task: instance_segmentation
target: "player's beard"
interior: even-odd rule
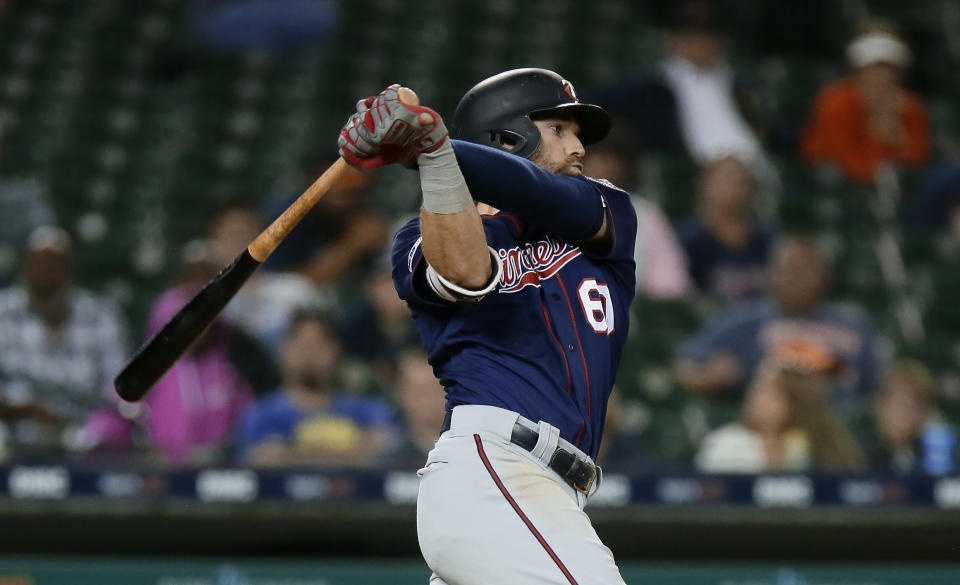
[[[557,165],[558,168],[552,171],[553,173],[566,176],[580,176],[582,173],[582,165],[579,159],[572,159]]]
[[[568,176],[579,176],[583,174],[583,170],[582,163],[581,159],[577,158],[568,162],[565,168],[565,172],[559,173]]]
[[[569,176],[578,176],[582,174],[582,166],[580,157],[569,157],[562,161],[556,161],[548,160],[542,155],[542,151],[538,150],[531,156],[529,160],[541,168],[554,174]]]

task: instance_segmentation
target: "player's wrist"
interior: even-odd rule
[[[474,202],[458,165],[455,153],[449,140],[445,140],[439,147],[432,151],[420,153],[417,157],[417,161],[420,171],[421,188],[423,193],[423,207],[429,212],[446,215],[459,213],[473,207]]]

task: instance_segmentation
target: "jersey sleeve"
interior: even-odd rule
[[[450,307],[450,303],[440,299],[427,287],[425,277],[427,264],[423,254],[419,218],[414,218],[400,229],[394,237],[391,259],[394,284],[399,297],[411,305],[426,308],[442,309]]]
[[[603,201],[605,215],[610,235],[610,240],[602,244],[587,244],[581,245],[581,249],[585,255],[597,261],[620,262],[634,262],[634,256],[638,224],[636,211],[628,193],[616,187],[609,181],[582,176],[577,179],[591,183]]]
[[[499,209],[508,211],[568,241],[577,241],[588,238],[597,232],[602,224],[604,211],[603,204],[592,185],[576,178],[553,173],[541,168],[529,160],[490,147],[455,140],[453,142],[459,166],[473,198]]]
[[[427,262],[423,255],[422,238],[420,230],[419,218],[414,218],[400,229],[394,239],[392,253],[393,280],[399,297],[413,306],[424,309],[451,310],[457,307],[455,303],[440,298],[427,283]],[[518,217],[507,213],[499,213],[492,216],[481,216],[488,245],[494,248],[514,246],[528,228]]]

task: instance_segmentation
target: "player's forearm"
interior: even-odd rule
[[[491,271],[487,243],[481,220],[451,147],[448,143],[435,152],[418,156],[423,202],[421,214],[421,232],[423,239],[423,252],[428,264],[441,276],[461,287],[473,290],[480,290],[489,282]]]
[[[479,214],[473,206],[464,211],[456,214],[441,214],[433,213],[425,209],[421,209],[421,231],[423,238],[423,253],[429,264],[442,276],[463,287],[476,290],[483,288],[492,276],[486,239]]]
[[[604,226],[604,209],[602,200],[590,182],[551,173],[526,160],[495,149],[461,141],[452,141],[459,166],[473,197],[498,209],[514,212],[553,233],[572,241],[583,241],[597,235]]]

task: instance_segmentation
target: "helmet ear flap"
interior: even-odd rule
[[[516,132],[506,129],[500,129],[489,132],[489,136],[490,144],[502,150],[510,152],[516,152],[522,150],[528,141],[527,138]]]
[[[533,129],[529,135],[509,129],[503,128],[490,131],[487,136],[489,141],[488,145],[524,158],[529,158],[538,148],[540,144],[540,136],[539,131],[533,123],[528,120],[527,124]]]

